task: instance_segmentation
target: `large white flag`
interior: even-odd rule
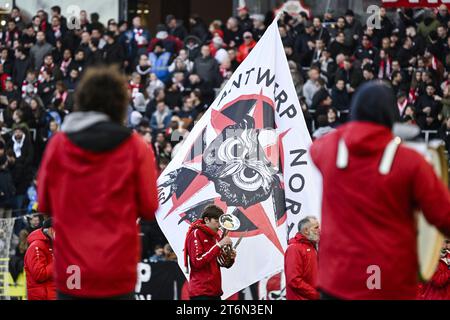
[[[235,215],[240,221],[240,228],[229,234],[234,242],[242,236],[235,263],[230,269],[222,268],[223,298],[283,269],[284,253],[288,239],[295,235],[297,222],[307,215],[319,216],[321,189],[318,174],[313,170],[308,152],[311,142],[292,80],[276,21],[274,21],[252,51],[235,72],[207,111],[191,132],[178,153],[161,175],[158,181],[160,208],[157,213],[157,220],[163,232],[177,255],[180,266],[185,273],[183,252],[186,233],[190,224],[200,217],[203,208],[209,204],[216,204],[226,212]]]

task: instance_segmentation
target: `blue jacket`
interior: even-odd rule
[[[159,56],[152,52],[149,54],[149,58],[151,62],[152,67],[152,71],[151,72],[155,73],[158,78],[159,79],[164,82],[166,82],[169,78],[170,74],[168,70],[169,63],[171,56],[172,55],[168,52],[164,52],[159,55]]]
[[[161,128],[158,128],[157,115],[158,111],[155,111],[152,116],[151,118],[150,125],[153,130],[158,130]],[[168,127],[170,123],[172,117],[172,113],[169,109],[166,115],[163,120],[164,129]]]

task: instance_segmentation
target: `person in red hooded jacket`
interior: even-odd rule
[[[422,209],[425,218],[445,235],[450,236],[450,197],[448,189],[437,176],[432,167],[421,154],[400,143],[400,138],[394,137],[391,130],[395,121],[400,118],[392,88],[384,82],[376,80],[365,83],[356,92],[351,103],[351,122],[315,141],[310,148],[311,158],[323,176],[321,235],[319,255],[318,287],[324,298],[351,299],[416,299],[418,276],[416,209]]]
[[[450,239],[444,240],[444,245],[441,252],[441,255],[437,269],[429,282],[423,285],[422,292],[418,299],[429,300],[450,300]]]
[[[316,300],[320,298],[319,293],[316,288],[317,282],[318,265],[317,256],[317,244],[319,240],[320,232],[319,223],[316,218],[311,216],[301,220],[298,225],[298,232],[295,237],[290,240],[285,254],[285,258],[286,296],[286,300]]]
[[[153,220],[158,206],[156,182],[156,166],[152,149],[139,134],[124,126],[129,98],[125,77],[114,67],[98,67],[87,70],[78,86],[75,95],[75,111],[65,117],[61,132],[53,136],[46,148],[38,174],[38,206],[40,211],[51,215],[54,219],[54,227],[59,236],[54,242],[55,256],[55,277],[58,299],[74,300],[79,299],[133,299],[137,276],[137,266],[141,256],[138,219]]]
[[[27,238],[29,246],[25,254],[24,261],[24,267],[26,276],[27,290],[27,294],[28,300],[56,300],[56,292],[53,274],[53,256],[52,243],[55,235],[54,230],[52,227],[51,219],[46,219],[43,224],[43,227],[32,232]]]
[[[220,300],[223,293],[221,283],[221,275],[220,266],[217,259],[222,253],[222,248],[226,245],[232,245],[231,239],[227,236],[220,239],[218,232],[220,226],[219,222],[219,218],[224,212],[218,207],[214,205],[209,205],[204,210],[201,217],[191,225],[187,233],[185,243],[185,265],[188,271],[190,265],[189,293],[190,300]],[[233,263],[236,253],[233,249],[231,257]]]

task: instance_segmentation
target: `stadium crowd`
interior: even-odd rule
[[[154,149],[161,173],[174,156],[194,125],[212,102],[220,89],[256,44],[273,18],[275,13],[250,15],[246,7],[237,8],[238,14],[225,21],[215,20],[208,25],[199,16],[192,16],[187,22],[169,14],[152,35],[138,15],[129,21],[109,20],[105,26],[97,13],[81,12],[80,28],[75,28],[61,13],[61,7],[53,6],[50,13],[40,9],[29,21],[23,17],[20,8],[15,7],[0,34],[0,218],[15,217],[36,211],[36,172],[47,143],[60,128],[65,116],[73,110],[75,90],[80,78],[88,67],[104,64],[114,64],[128,75],[130,96],[127,125],[141,134]],[[450,150],[450,13],[444,5],[435,11],[404,9],[389,12],[381,8],[381,29],[370,28],[349,9],[342,16],[327,12],[322,16],[309,17],[304,12],[298,16],[284,15],[279,22],[279,29],[292,76],[310,133],[315,139],[346,122],[352,95],[360,85],[373,79],[381,79],[390,82],[395,92],[402,122],[418,124],[427,139],[442,138]],[[156,224],[142,224],[144,240],[143,255],[156,261],[173,256]],[[39,215],[25,222],[18,218],[15,229],[18,245],[13,250],[19,261],[26,251],[26,235],[40,226]]]

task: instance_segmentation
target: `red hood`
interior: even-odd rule
[[[27,238],[28,244],[31,245],[31,243],[37,240],[45,241],[49,241],[48,237],[44,234],[41,228],[32,232]]]
[[[340,127],[337,131],[338,135],[343,138],[350,154],[359,154],[359,155],[375,153],[385,149],[386,145],[393,139],[393,135],[390,129],[384,126],[370,122],[354,121]]]
[[[289,240],[288,244],[290,245],[293,244],[298,243],[302,243],[311,244],[309,245],[314,246],[314,243],[310,240],[308,239],[303,235],[299,233],[297,233],[295,237]]]

